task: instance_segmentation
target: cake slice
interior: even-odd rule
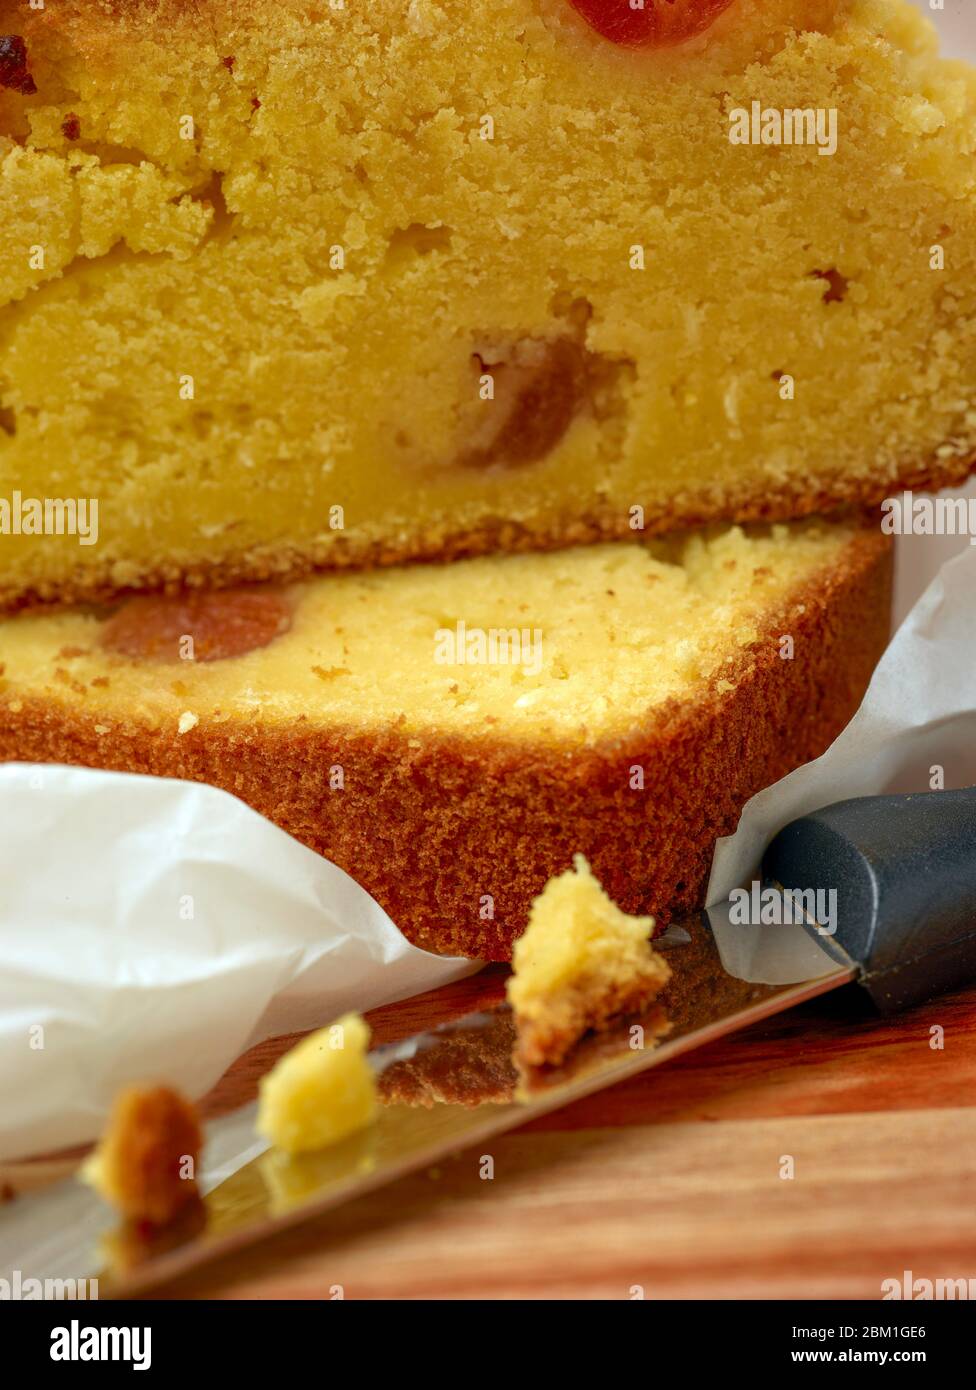
[[[0,0],[0,606],[111,597],[127,589],[291,577],[313,569],[645,535],[711,520],[785,518],[963,479],[976,451],[976,78],[967,67],[938,59],[932,27],[906,0],[550,0],[376,0],[369,5],[227,0],[58,0],[41,8]]]
[[[413,941],[434,950],[504,960],[524,927],[532,898],[580,852],[622,911],[667,917],[701,904],[715,839],[731,831],[748,796],[824,750],[855,711],[889,632],[890,544],[873,523],[811,521],[745,531],[735,527],[630,546],[608,545],[335,575],[292,586],[130,599],[115,610],[21,614],[0,623],[0,758],[74,763],[207,781],[232,792],[355,876]]]

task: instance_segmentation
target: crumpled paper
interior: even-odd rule
[[[478,968],[478,962],[432,955],[411,945],[370,895],[346,874],[225,792],[196,783],[67,767],[10,764],[0,767],[0,1158],[13,1159],[95,1139],[119,1085],[149,1079],[171,1081],[192,1097],[202,1096],[241,1053],[262,1039],[323,1024],[349,1009],[365,1010],[437,987]]]
[[[832,968],[831,961],[802,927],[737,925],[730,922],[723,906],[731,890],[758,878],[762,852],[778,830],[799,816],[847,798],[887,793],[938,790],[938,768],[945,788],[962,788],[976,783],[976,548],[968,545],[954,558],[945,563],[901,625],[878,666],[858,713],[824,754],[753,797],[746,806],[735,834],[718,842],[708,889],[709,917],[725,968],[742,979],[780,985],[815,978]],[[900,540],[900,559],[916,559],[915,573],[925,573],[927,540],[911,537]],[[902,572],[899,584],[910,584],[910,576]]]

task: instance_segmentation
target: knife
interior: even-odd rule
[[[294,1158],[270,1150],[254,1136],[254,1103],[207,1125],[208,1165],[246,1150],[247,1161],[219,1182],[203,1173],[207,1224],[174,1248],[145,1251],[143,1260],[123,1272],[101,1273],[97,1239],[109,1230],[113,1219],[94,1194],[72,1179],[16,1203],[0,1227],[0,1278],[23,1269],[36,1277],[75,1278],[99,1276],[102,1297],[138,1294],[204,1263],[300,1222],[689,1051],[855,980],[884,1012],[893,1012],[976,979],[976,788],[957,791],[854,799],[803,816],[778,833],[763,856],[761,890],[797,910],[795,922],[817,945],[810,979],[800,984],[757,986],[726,973],[707,916],[674,925],[656,943],[672,966],[672,982],[640,1026],[585,1042],[569,1069],[537,1077],[528,1091],[516,1099],[516,1075],[508,1060],[515,1031],[506,1007],[477,1012],[407,1040],[375,1049],[370,1055],[385,1102],[374,1125],[330,1149]],[[661,1042],[663,1010],[671,1026]]]

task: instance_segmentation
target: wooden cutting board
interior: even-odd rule
[[[494,1175],[486,1179],[482,1153],[469,1153],[175,1282],[158,1296],[205,1298],[668,1298],[880,1298],[884,1279],[976,1277],[976,990],[955,995],[886,1022],[868,1014],[852,986],[677,1060],[490,1143]],[[410,1000],[370,1015],[378,1042],[411,1032],[501,996],[505,972],[495,967],[431,1000]],[[224,1079],[208,1103],[213,1114],[251,1098],[257,1079],[291,1040],[278,1040],[251,1051]]]

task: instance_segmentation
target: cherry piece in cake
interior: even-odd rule
[[[631,0],[569,0],[573,6],[591,27],[611,42],[627,47],[665,47],[681,43],[704,32],[732,4],[734,0],[645,0],[641,8],[632,8]]]
[[[101,646],[130,657],[159,661],[177,661],[183,654],[181,647],[186,637],[193,638],[193,660],[209,661],[238,656],[265,646],[290,628],[290,608],[280,592],[240,588],[220,591],[184,594],[175,597],[153,596],[134,598],[118,610],[102,630]]]

